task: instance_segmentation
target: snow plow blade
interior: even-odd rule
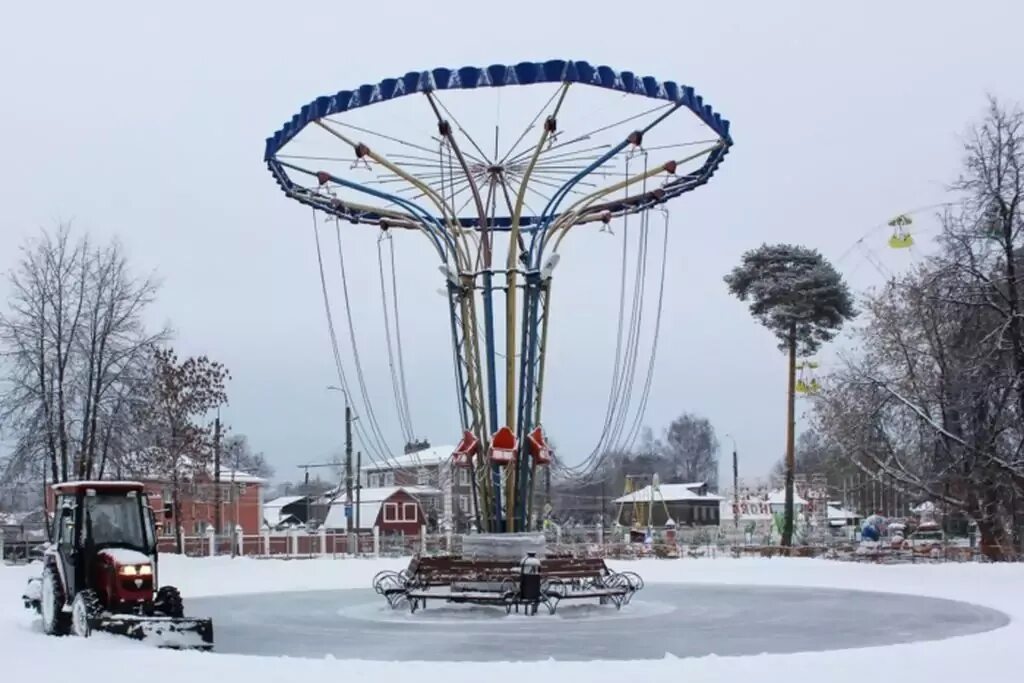
[[[213,627],[211,619],[183,617],[178,618],[166,617],[145,617],[129,615],[105,615],[89,621],[92,631],[116,634],[155,645],[160,648],[211,651],[213,647]]]

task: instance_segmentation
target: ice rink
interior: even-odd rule
[[[439,601],[412,615],[408,609],[391,610],[382,598],[369,589],[275,593],[199,598],[190,601],[190,611],[214,618],[217,652],[254,655],[398,661],[447,661],[628,660],[684,657],[799,653],[900,644],[980,633],[1007,625],[1009,618],[997,610],[957,601],[909,595],[831,589],[732,585],[650,584],[620,611],[588,601],[584,603],[563,602],[554,616],[542,607],[536,616],[506,615],[504,608],[456,606]]]

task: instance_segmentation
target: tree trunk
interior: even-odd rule
[[[180,502],[180,480],[177,466],[175,466],[172,476],[172,489],[171,493],[172,497],[173,513],[174,532],[176,552],[180,555],[184,554],[183,540],[181,526],[181,522],[182,514]]]
[[[795,406],[796,362],[796,339],[795,326],[790,331],[787,406],[787,423],[785,465],[785,495],[783,527],[781,537],[781,546],[789,548],[792,544],[794,525],[794,485],[795,463]]]
[[[993,562],[1009,561],[1013,559],[1013,543],[1000,519],[996,517],[987,516],[977,520],[977,524],[980,538],[980,552]]]

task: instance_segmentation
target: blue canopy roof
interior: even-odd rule
[[[513,65],[496,64],[486,67],[438,68],[426,71],[410,72],[402,76],[317,98],[305,106],[266,141],[264,159],[279,185],[289,196],[344,218],[352,219],[351,210],[344,205],[320,200],[295,183],[275,155],[309,123],[327,116],[412,94],[440,90],[451,90],[566,82],[630,93],[679,104],[692,112],[722,140],[722,145],[709,153],[702,167],[667,184],[656,201],[662,202],[707,183],[732,145],[729,122],[712,109],[692,87],[635,74],[629,71],[617,71],[607,66],[596,66],[584,61],[551,60],[544,62],[523,62]],[[476,226],[479,221],[477,216],[458,219],[466,226]],[[537,217],[525,216],[520,220],[523,227],[536,223]],[[492,227],[501,227],[509,222],[507,216]],[[359,212],[361,219],[375,218]]]

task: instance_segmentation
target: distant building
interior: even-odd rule
[[[313,500],[310,496],[283,496],[263,503],[263,522],[265,527],[270,530],[279,530],[303,526],[307,524]]]
[[[706,482],[660,484],[655,487],[649,484],[643,488],[611,501],[617,508],[617,520],[620,525],[627,527],[651,525],[656,528],[664,528],[669,519],[678,527],[715,526],[719,524],[721,496],[710,493]]]
[[[353,531],[369,531],[377,526],[383,535],[395,534],[416,535],[428,521],[427,508],[442,495],[441,489],[425,486],[391,486],[385,487],[362,488],[358,507],[353,503],[351,513]],[[323,526],[330,533],[345,532],[348,527],[348,517],[346,513],[346,502],[337,499],[329,508]]]
[[[758,493],[742,492],[739,501],[739,509],[735,511],[736,501],[730,496],[725,496],[721,502],[721,519],[723,525],[732,524],[738,511],[739,523],[741,527],[753,521],[757,527],[770,527],[776,514],[784,514],[785,502],[785,489],[776,489]],[[805,514],[808,504],[807,500],[794,491],[794,517],[801,517]]]
[[[133,476],[128,479],[143,483],[150,506],[153,510],[158,536],[165,538],[174,537],[176,525],[181,528],[183,536],[202,536],[215,525],[217,489],[219,485],[219,502],[222,533],[229,533],[238,525],[246,535],[259,534],[263,525],[263,493],[267,480],[242,471],[221,468],[219,480],[215,482],[211,466],[208,471],[191,469],[183,470],[178,483],[180,509],[174,509],[173,486],[169,477],[154,475]],[[55,502],[52,491],[46,502],[48,511],[52,511]]]
[[[421,442],[412,447],[423,447],[386,460],[364,464],[360,476],[364,495],[367,488],[396,487],[431,487],[440,491],[438,496],[428,498],[424,503],[429,527],[434,530],[442,527],[445,521],[449,521],[456,532],[467,531],[473,519],[472,488],[468,468],[453,467],[451,456],[456,446],[431,447],[425,442]]]
[[[214,527],[216,517],[215,484],[213,474],[202,473],[180,483],[180,510],[174,510],[171,484],[164,478],[146,477],[137,479],[145,484],[150,503],[156,514],[158,533],[164,536],[173,536],[175,524],[182,528],[184,535],[202,535],[206,529]],[[236,472],[222,467],[219,480],[222,533],[229,533],[235,526],[240,526],[245,535],[260,534],[263,522],[263,492],[267,480],[244,472]]]

